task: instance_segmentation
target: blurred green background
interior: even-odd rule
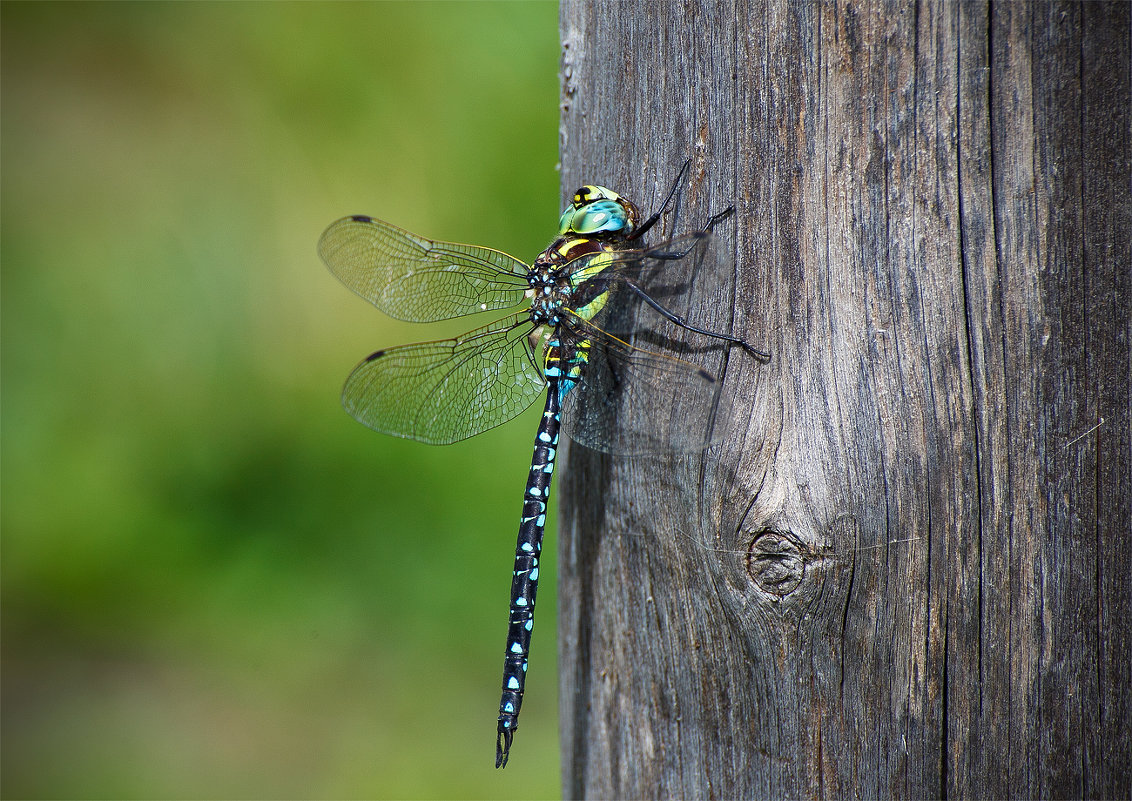
[[[423,235],[488,244],[529,260],[549,241],[559,213],[557,7],[552,3],[308,4],[41,4],[2,4],[2,251],[2,793],[6,798],[547,797],[558,796],[554,581],[544,583],[522,724],[506,771],[493,769],[494,739],[514,538],[538,408],[509,425],[457,446],[436,448],[377,435],[352,421],[338,406],[339,387],[354,363],[377,347],[458,332],[463,326],[415,326],[391,321],[337,283],[315,255],[315,241],[329,222],[352,212],[380,216]]]

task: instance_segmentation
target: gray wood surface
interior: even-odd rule
[[[939,797],[1129,797],[1132,792],[1132,477],[1129,310],[1132,306],[1130,4],[632,3],[562,1],[562,168],[564,194],[584,183],[606,184],[651,211],[686,158],[694,159],[677,226],[682,231],[732,203],[738,214],[720,229],[678,310],[703,327],[735,331],[774,355],[769,366],[687,336],[682,355],[720,374],[734,411],[723,444],[696,456],[627,458],[568,448],[560,494],[560,637],[563,791],[570,798]],[[664,425],[670,399],[657,396],[656,417]]]

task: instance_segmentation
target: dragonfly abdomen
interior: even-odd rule
[[[496,768],[505,767],[522,702],[533,623],[539,573],[539,560],[545,527],[547,504],[558,446],[560,421],[560,398],[556,348],[548,346],[546,374],[549,386],[543,415],[537,431],[529,477],[524,494],[523,511],[518,534],[511,593],[509,623],[504,662],[502,692],[497,730]]]

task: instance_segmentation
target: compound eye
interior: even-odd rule
[[[559,237],[565,235],[573,230],[573,221],[575,213],[575,207],[572,205],[565,209],[560,218],[558,233]]]
[[[601,233],[614,233],[624,230],[630,223],[625,210],[620,204],[611,200],[602,199],[593,201],[577,211],[573,216],[572,225],[573,231],[583,235]]]
[[[602,233],[623,233],[635,226],[635,216],[629,210],[630,204],[611,190],[604,187],[593,185],[587,185],[578,189],[574,195],[571,206],[567,207],[560,218],[559,237],[571,234],[588,235]]]

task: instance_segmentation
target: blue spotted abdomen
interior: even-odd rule
[[[532,631],[539,573],[539,561],[546,519],[547,505],[559,439],[561,396],[556,367],[551,367],[549,362],[557,360],[548,347],[548,364],[546,372],[549,386],[543,415],[536,435],[533,458],[524,495],[523,509],[516,547],[503,675],[503,682],[497,731],[496,768],[505,765],[521,707]]]

